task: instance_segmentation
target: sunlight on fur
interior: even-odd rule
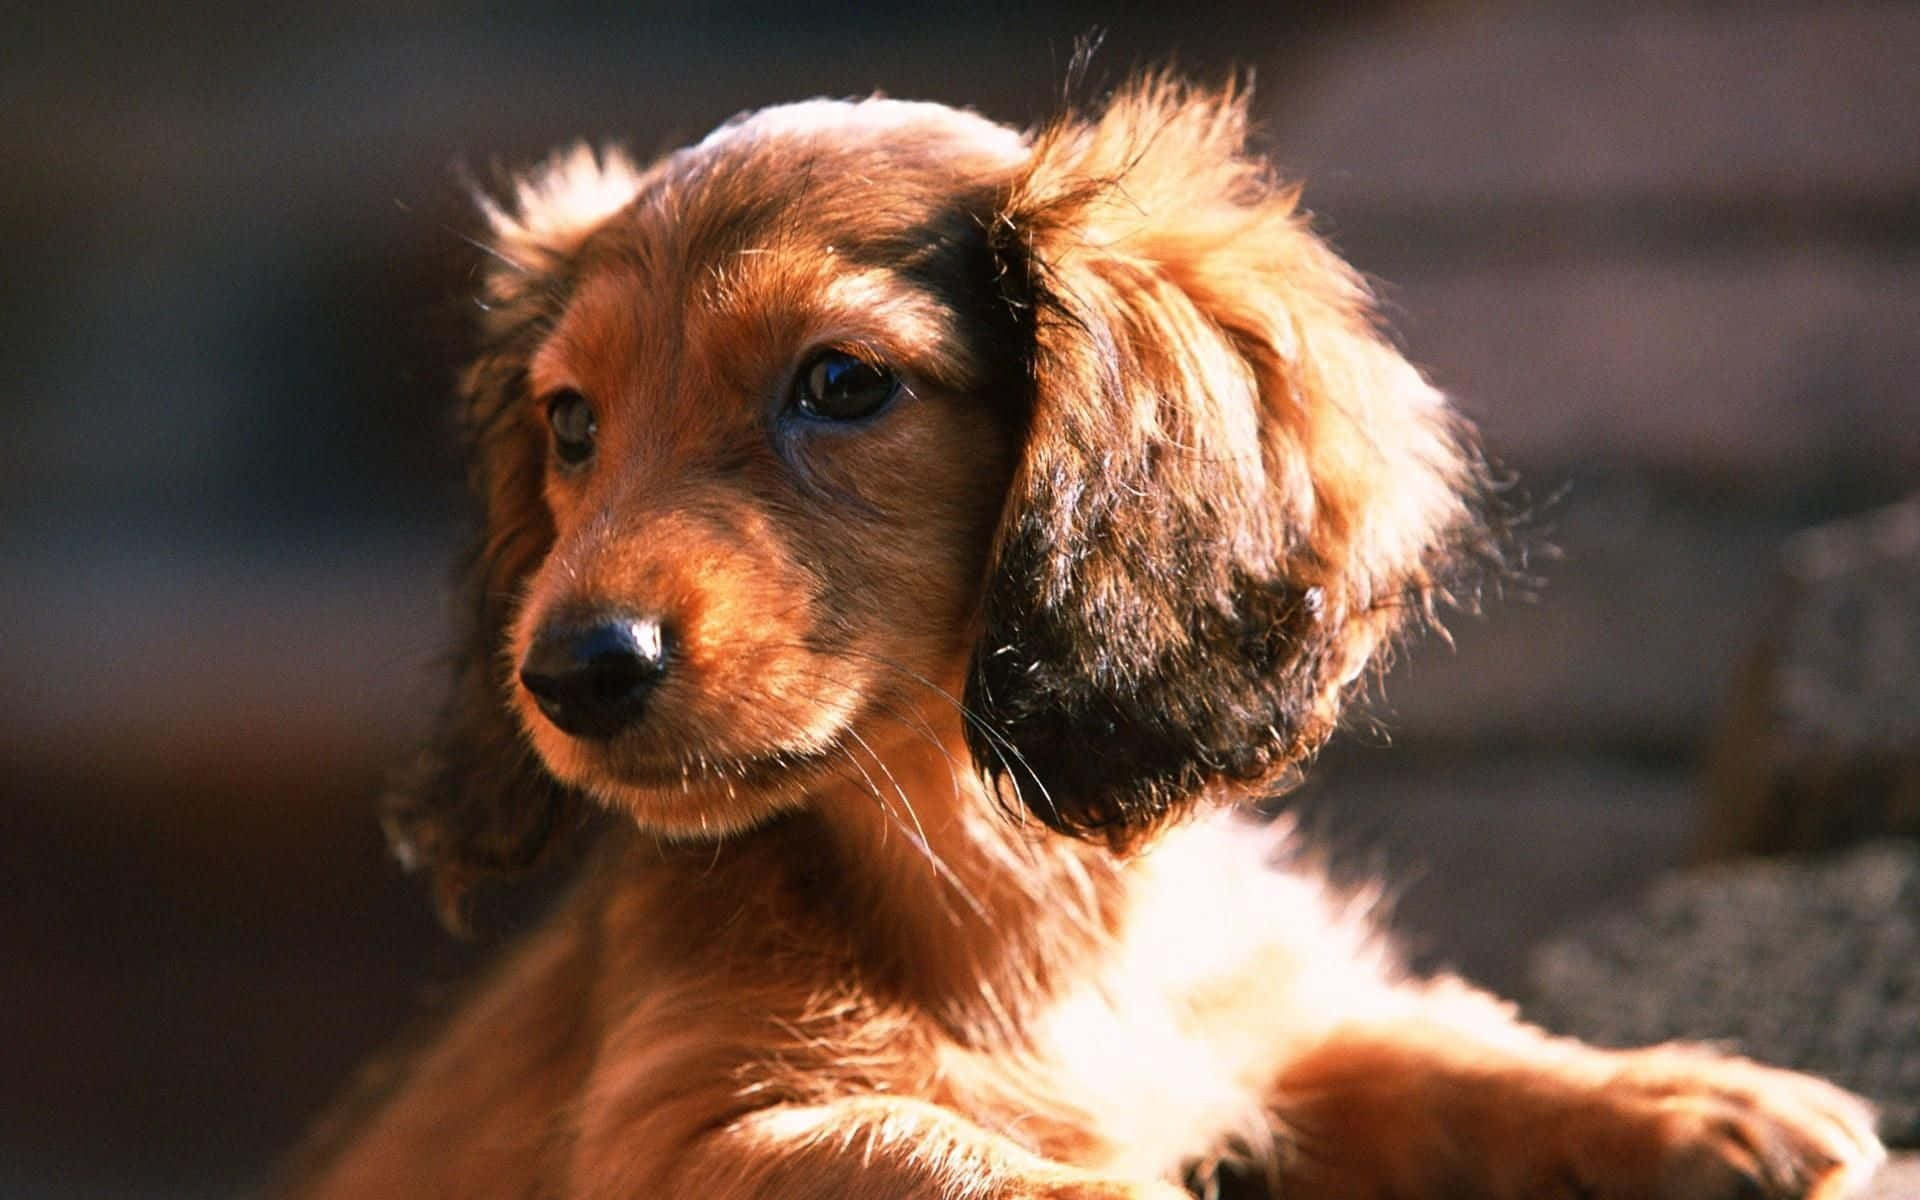
[[[1365,284],[1312,232],[1292,188],[1247,147],[1246,96],[1150,77],[1025,135],[939,104],[815,101],[749,114],[644,168],[613,151],[570,148],[481,205],[491,230],[480,339],[463,398],[484,532],[462,599],[463,648],[437,739],[389,802],[388,831],[455,921],[471,887],[527,868],[598,813],[600,830],[564,900],[455,1010],[431,1044],[390,1064],[318,1134],[290,1173],[299,1196],[808,1197],[1793,1197],[1842,1195],[1870,1175],[1880,1155],[1864,1105],[1825,1083],[1682,1045],[1615,1053],[1552,1037],[1461,980],[1410,977],[1374,926],[1376,893],[1330,888],[1285,826],[1241,812],[1297,775],[1390,647],[1501,564],[1506,542],[1469,429],[1382,333]]]

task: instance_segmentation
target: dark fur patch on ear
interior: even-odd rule
[[[970,678],[966,703],[985,726],[971,730],[972,751],[993,777],[1010,782],[1024,806],[1050,827],[1075,836],[1104,838],[1120,848],[1186,812],[1214,779],[1256,784],[1308,753],[1325,737],[1309,702],[1322,669],[1325,647],[1316,645],[1315,611],[1310,595],[1280,580],[1262,586],[1247,580],[1231,611],[1197,611],[1185,641],[1154,662],[1113,662],[1107,639],[1055,606],[1030,603],[1001,588],[989,602],[983,651]],[[1050,553],[1051,533],[1028,528],[1005,547],[1000,570],[1014,576],[1031,569],[1035,555]]]

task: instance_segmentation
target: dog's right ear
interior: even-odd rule
[[[577,797],[546,773],[511,708],[514,665],[506,654],[507,635],[527,579],[551,546],[553,531],[543,494],[547,445],[536,424],[526,419],[528,362],[570,293],[575,254],[590,233],[630,201],[645,185],[645,175],[618,151],[595,152],[582,144],[516,180],[506,201],[478,195],[490,228],[481,307],[480,353],[463,379],[460,421],[469,463],[469,483],[481,506],[481,535],[468,560],[457,596],[453,686],[430,744],[385,799],[384,825],[401,862],[430,874],[442,918],[458,929],[462,896],[479,879],[514,874],[530,866],[577,807]]]
[[[1327,740],[1349,698],[1399,634],[1449,599],[1452,581],[1499,553],[1479,511],[1481,472],[1464,425],[1379,329],[1365,284],[1313,232],[1294,194],[1248,146],[1246,96],[1240,89],[1202,90],[1151,75],[1119,91],[1098,114],[1069,113],[1041,131],[990,222],[1004,296],[1023,328],[1030,405],[1023,453],[1002,515],[965,697],[972,753],[999,791],[1056,830],[1129,848],[1209,795],[1232,799],[1276,784]]]

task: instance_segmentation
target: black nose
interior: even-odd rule
[[[519,677],[542,711],[560,729],[577,737],[606,740],[636,722],[643,714],[648,697],[666,671],[669,649],[666,631],[658,621],[619,613],[551,623],[540,631],[521,664]]]

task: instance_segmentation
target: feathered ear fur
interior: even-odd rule
[[[1410,613],[1428,608],[1455,543],[1475,525],[1464,498],[1478,476],[1444,400],[1380,335],[1364,283],[1309,230],[1295,199],[1246,148],[1245,97],[1149,79],[1118,95],[1097,119],[1067,118],[1040,132],[993,225],[1014,302],[1028,320],[1032,406],[1025,451],[1003,517],[966,701],[981,720],[972,732],[974,757],[1044,822],[1063,831],[1128,844],[1219,782],[1263,783],[1317,748],[1335,724],[1347,691]]]
[[[576,797],[550,778],[529,746],[509,706],[514,666],[506,656],[507,630],[525,582],[551,545],[553,535],[542,493],[545,443],[522,417],[528,360],[570,291],[572,257],[589,233],[638,194],[646,179],[623,154],[577,146],[518,180],[507,203],[478,196],[492,231],[481,308],[481,352],[463,379],[461,425],[468,452],[470,484],[482,507],[482,539],[471,554],[457,598],[458,638],[453,686],[430,746],[389,794],[384,813],[389,839],[405,864],[432,872],[443,917],[458,927],[460,898],[476,878],[515,872],[531,865],[576,804]]]

